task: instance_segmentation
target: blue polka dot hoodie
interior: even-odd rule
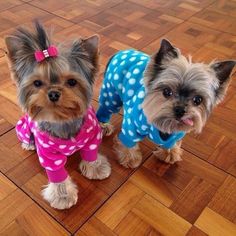
[[[143,74],[150,59],[150,57],[142,52],[131,49],[130,50],[120,51],[111,58],[106,68],[104,79],[99,99],[100,106],[97,112],[97,117],[99,121],[104,123],[109,122],[112,114],[118,112],[123,105],[124,114],[121,131],[118,136],[120,140],[126,147],[130,148],[140,141],[147,137],[156,144],[167,149],[172,148],[176,142],[183,138],[185,134],[184,132],[176,132],[163,137],[162,133],[153,125],[149,123],[142,109],[142,104],[145,97],[145,88],[143,82]]]

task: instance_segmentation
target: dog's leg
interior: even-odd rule
[[[158,147],[156,151],[153,152],[154,155],[160,160],[167,163],[174,164],[174,163],[182,160],[181,158],[182,152],[181,145],[182,141],[178,141],[175,146],[171,149],[169,149],[165,150],[159,147]]]
[[[108,123],[104,123],[100,122],[101,128],[102,128],[102,132],[103,136],[110,136],[114,131],[114,126],[112,124]]]
[[[105,179],[109,177],[111,173],[111,167],[107,159],[107,158],[100,154],[98,154],[98,157],[96,161],[90,162],[89,162],[85,160],[81,160],[79,167],[81,174],[89,179],[98,179],[100,180]]]
[[[142,160],[142,155],[138,145],[137,143],[134,147],[130,148],[125,147],[120,141],[116,135],[114,138],[114,143],[113,147],[118,155],[119,163],[126,168],[135,168],[139,166],[141,164]]]
[[[34,144],[30,144],[22,143],[21,145],[22,149],[27,150],[32,150],[30,151],[36,150],[36,148]]]
[[[77,187],[73,182],[69,176],[68,176],[66,180],[60,183],[49,183],[42,191],[42,195],[45,200],[48,201],[51,206],[51,207],[62,210],[63,209],[67,209],[76,204],[78,198],[77,194],[78,192]]]

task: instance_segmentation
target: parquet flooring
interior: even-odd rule
[[[22,150],[14,130],[15,123],[22,114],[17,104],[15,87],[10,78],[9,72],[4,54],[0,51],[0,235],[77,235],[84,236],[107,235],[186,235],[190,236],[203,235],[236,235],[236,74],[234,73],[226,99],[214,112],[201,135],[188,134],[183,143],[184,153],[182,162],[172,165],[161,163],[152,154],[154,145],[145,140],[141,146],[144,158],[141,166],[135,170],[125,169],[117,164],[115,153],[111,150],[112,138],[105,138],[101,147],[101,152],[108,156],[112,165],[112,174],[109,179],[102,181],[90,181],[81,176],[78,171],[78,153],[69,158],[67,168],[79,187],[79,199],[77,205],[68,210],[58,211],[49,207],[40,196],[41,186],[48,183],[44,171],[40,166],[35,153]],[[230,0],[92,0],[75,0],[71,1],[59,0],[0,0],[0,48],[4,48],[4,37],[20,25],[31,27],[31,21],[37,18],[53,30],[55,40],[59,42],[81,36],[88,36],[95,33],[99,34],[101,39],[101,69],[99,78],[95,83],[93,104],[96,109],[104,68],[110,56],[120,49],[134,47],[150,54],[157,50],[161,38],[167,37],[186,54],[191,54],[193,59],[208,62],[214,59],[236,58],[236,0]],[[118,130],[123,115],[119,114],[111,120]]]

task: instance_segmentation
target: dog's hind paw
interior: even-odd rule
[[[30,144],[22,143],[21,145],[22,149],[27,150],[32,150],[30,151],[36,150],[36,148],[34,144]]]
[[[102,132],[103,136],[110,136],[114,131],[114,126],[109,123],[104,123],[100,122],[100,125],[102,129]]]

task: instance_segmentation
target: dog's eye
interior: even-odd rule
[[[164,88],[163,92],[163,96],[166,98],[168,98],[172,96],[173,94],[172,90],[171,89],[167,87],[168,88]]]
[[[74,79],[68,79],[67,82],[68,85],[72,87],[74,87],[77,83],[78,82]]]
[[[196,106],[200,105],[202,103],[203,99],[201,96],[197,95],[193,97],[193,104]]]
[[[40,80],[36,80],[33,82],[35,87],[41,87],[43,84],[44,83]]]

